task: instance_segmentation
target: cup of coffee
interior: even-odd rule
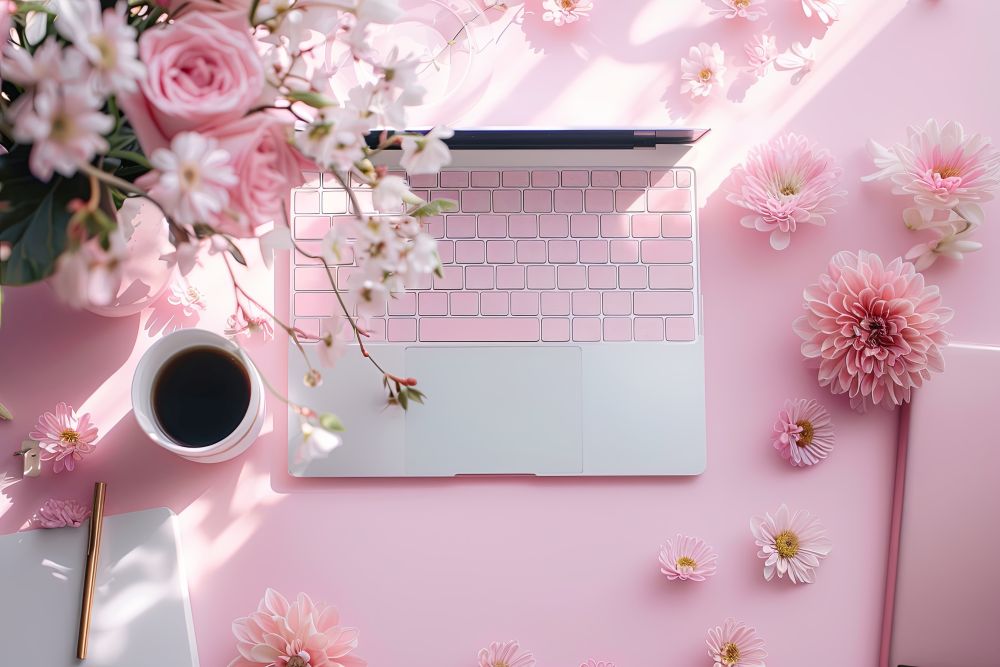
[[[178,330],[161,339],[149,348],[140,360],[133,378],[131,394],[134,413],[140,426],[156,444],[188,460],[204,463],[212,463],[228,460],[244,452],[259,435],[264,416],[264,387],[258,371],[244,352],[232,341],[208,331],[197,329]]]

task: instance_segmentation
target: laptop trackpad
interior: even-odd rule
[[[406,415],[406,471],[413,475],[492,474],[561,474],[582,472],[581,379],[581,349],[577,347],[525,346],[505,347],[407,348],[405,357],[407,375],[416,377],[427,398],[427,404],[412,406]]]

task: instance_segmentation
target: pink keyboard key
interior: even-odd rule
[[[507,236],[507,220],[506,216],[500,215],[484,215],[478,216],[478,236],[481,238],[503,238]]]
[[[465,188],[469,186],[469,173],[462,171],[445,171],[440,173],[440,182],[442,187],[449,188]]]
[[[512,264],[515,260],[515,242],[507,240],[490,240],[486,242],[486,261],[490,264]]]
[[[305,191],[299,190],[294,193],[294,209],[295,213],[303,214],[320,214],[320,196],[318,191]]]
[[[416,320],[407,318],[408,319],[389,319],[387,325],[387,340],[391,342],[412,342],[416,340]]]
[[[664,322],[663,318],[646,317],[636,317],[634,320],[634,335],[636,341],[660,341],[664,340]]]
[[[424,218],[423,223],[426,232],[435,238],[439,239],[444,237],[444,218],[441,216],[432,216]]]
[[[562,265],[557,268],[557,282],[559,289],[585,289],[587,285],[587,280],[586,267],[581,265]],[[615,267],[607,267],[612,269]]]
[[[569,190],[561,189],[554,192],[554,211],[562,213],[579,213],[583,211],[583,190]]]
[[[649,287],[652,289],[689,289],[693,288],[693,267],[686,265],[655,265],[649,267]]]
[[[638,256],[639,252],[638,241],[615,239],[610,242],[610,252],[611,262],[619,264],[638,263]]]
[[[597,213],[609,213],[614,211],[614,194],[612,190],[587,190],[585,194],[585,208],[588,212]]]
[[[663,237],[691,237],[692,233],[692,224],[690,215],[682,214],[666,214],[661,216],[662,227],[661,229]]]
[[[601,236],[607,238],[624,238],[629,236],[629,229],[630,225],[629,216],[625,215],[602,215],[600,218],[600,228]]]
[[[518,213],[522,210],[521,191],[517,190],[496,190],[492,193],[493,201],[493,211],[500,213]]]
[[[552,192],[547,190],[527,190],[523,192],[524,206],[524,211],[528,213],[547,213],[552,211]]]
[[[645,171],[626,170],[621,172],[621,187],[640,187],[644,188],[648,186],[647,175]]]
[[[446,266],[442,268],[442,277],[434,276],[433,281],[434,289],[443,290],[455,290],[462,289],[464,270],[462,266]]]
[[[363,190],[355,189],[354,193],[354,197],[360,207],[360,213],[371,214],[376,213],[373,202],[373,196],[371,190]],[[349,212],[354,213],[359,212],[349,197],[348,203],[349,207]]]
[[[437,251],[442,264],[449,264],[454,262],[455,254],[455,242],[450,240],[439,240],[437,243]]]
[[[565,342],[569,340],[570,336],[570,320],[562,318],[545,318],[541,320],[542,340],[548,342]]]
[[[579,242],[580,263],[593,263],[602,264],[607,262],[609,257],[608,241],[601,239],[586,239]]]
[[[590,238],[599,236],[599,219],[597,215],[583,214],[579,214],[570,216],[570,236],[577,238]]]
[[[320,183],[320,174],[317,172],[303,172],[304,183],[299,187],[304,188],[309,188],[314,189],[319,187]]]
[[[471,266],[466,268],[466,289],[476,290],[493,289],[494,285],[494,266]]]
[[[632,235],[635,237],[660,237],[661,223],[660,216],[653,214],[637,214],[632,216]]]
[[[603,319],[604,340],[608,341],[619,342],[630,341],[632,336],[632,320],[627,317],[612,317]]]
[[[540,266],[527,266],[527,278],[526,280],[528,289],[555,289],[555,267],[548,265]]]
[[[418,294],[418,305],[420,316],[435,315],[448,315],[448,297],[447,293],[439,292],[427,292]]]
[[[472,171],[470,178],[471,186],[475,187],[496,188],[500,186],[500,175],[498,171]]]
[[[546,242],[541,240],[522,240],[516,242],[516,253],[518,262],[524,264],[532,264],[530,263],[542,264],[546,262]]]
[[[621,212],[641,212],[645,210],[645,191],[641,190],[617,190],[615,193],[615,201],[616,211]]]
[[[509,310],[508,297],[508,293],[504,292],[484,292],[480,294],[480,307],[483,315],[492,316],[503,316],[508,314]],[[526,295],[532,293],[522,293]]]
[[[455,257],[456,263],[463,264],[480,264],[485,262],[486,251],[485,246],[485,242],[481,240],[460,240],[456,242]]]
[[[308,319],[296,318],[294,321],[294,327],[298,329],[305,335],[314,339],[318,338],[320,329],[319,324],[320,320],[316,319]]]
[[[298,317],[326,317],[331,316],[340,309],[335,296],[332,292],[307,292],[295,294],[294,303],[294,314]]]
[[[332,289],[328,275],[324,267],[296,267],[294,275],[294,289],[300,291],[310,291],[323,290],[328,291]]]
[[[572,324],[573,340],[577,342],[595,342],[600,340],[601,336],[601,320],[597,318],[589,318],[577,317],[572,320]]]
[[[445,227],[448,238],[474,238],[476,235],[476,216],[454,215],[447,215],[446,220]]]
[[[343,291],[351,289],[351,282],[355,269],[348,267],[341,267],[336,270],[335,276],[337,283],[337,289]]]
[[[670,188],[674,186],[674,171],[654,170],[650,174],[650,187]]]
[[[590,266],[588,272],[588,284],[591,289],[615,289],[618,287],[617,280],[617,271],[615,266]]]
[[[517,170],[509,171],[502,171],[502,185],[506,188],[524,188],[529,186],[530,180],[530,176],[528,171]]]
[[[562,187],[587,187],[589,184],[589,172],[578,170],[569,170],[562,172]]]
[[[397,294],[389,300],[388,307],[388,311],[389,315],[409,315],[411,316],[416,314],[416,293],[403,293]]]
[[[453,315],[463,316],[478,315],[479,303],[478,295],[474,292],[455,292],[450,295],[450,313]]]
[[[529,316],[535,316],[539,314],[539,293],[535,292],[514,292],[510,294],[510,311],[512,315]]]
[[[456,190],[434,190],[430,192],[430,199],[447,199],[457,203],[460,197],[460,191]]]
[[[653,212],[684,211],[690,211],[692,206],[691,201],[691,192],[688,190],[676,189],[652,189],[647,192],[649,210]]]
[[[591,175],[591,184],[595,187],[618,187],[619,183],[619,176],[617,171],[601,170],[594,170]]]
[[[539,226],[539,236],[545,238],[566,238],[569,232],[569,223],[567,215],[553,214],[544,214],[539,216],[538,220]]]
[[[597,292],[574,292],[572,295],[572,311],[575,316],[593,316],[600,315],[602,302],[601,293]]]
[[[627,292],[614,291],[603,293],[602,307],[604,315],[630,315],[632,312],[632,301],[631,294]]]
[[[542,315],[557,316],[563,315],[568,316],[571,308],[570,299],[570,294],[566,292],[551,291],[541,293],[540,307]]]
[[[575,263],[578,261],[577,244],[576,240],[553,240],[548,242],[548,262],[556,264],[564,264]]]
[[[690,240],[659,239],[657,240],[641,240],[641,255],[643,263],[652,264],[687,263],[693,262],[693,246]]]
[[[538,318],[521,318],[517,317],[495,318],[450,317],[446,318],[420,318],[420,341],[431,342],[535,342],[539,340],[540,327]]]
[[[431,290],[433,277],[432,274],[421,274],[407,279],[405,287],[411,290]]]
[[[559,172],[548,170],[536,170],[531,173],[532,182],[532,186],[536,188],[552,188],[559,187]]]
[[[630,290],[645,289],[647,286],[647,270],[645,266],[639,265],[626,265],[619,267],[619,284],[621,288]]]
[[[691,171],[686,169],[676,171],[676,184],[678,188],[689,188],[691,185]]]
[[[691,292],[659,291],[661,292],[633,292],[634,311],[636,315],[684,315],[693,314],[693,296]]]
[[[496,284],[498,289],[511,289],[513,290],[525,288],[525,267],[519,265],[515,266],[496,266]]]
[[[490,191],[482,190],[463,190],[461,193],[461,210],[466,213],[470,213],[489,212],[491,207],[490,198]]]
[[[369,342],[381,342],[386,340],[386,321],[381,318],[368,318],[363,327],[364,329],[370,335],[364,339]]]
[[[437,187],[437,174],[421,174],[419,175],[413,175],[409,177],[409,181],[412,188],[433,188]]]
[[[533,238],[538,236],[538,225],[536,216],[532,215],[511,215],[509,218],[509,236],[512,238]]]
[[[695,323],[693,318],[680,318],[668,317],[666,320],[666,339],[672,341],[694,341],[696,332]]]
[[[348,212],[348,193],[342,190],[336,190],[334,191],[324,191],[322,194],[322,203],[321,208],[324,213],[335,214],[343,214]]]

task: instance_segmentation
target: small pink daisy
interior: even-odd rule
[[[592,0],[543,0],[542,7],[545,10],[542,17],[544,21],[551,22],[558,26],[568,25],[577,21],[581,18],[586,17],[593,8],[593,4]]]
[[[80,503],[74,500],[59,500],[50,498],[43,502],[33,519],[41,528],[79,527],[90,514],[90,510]]]
[[[719,14],[728,19],[739,18],[743,18],[749,21],[755,21],[760,18],[767,15],[767,11],[764,5],[766,0],[704,0],[710,6],[710,13],[714,15]]]
[[[669,540],[660,548],[659,559],[662,573],[670,580],[688,580],[700,582],[713,575],[716,571],[717,555],[711,547],[699,538],[678,534],[673,540]]]
[[[748,65],[746,69],[754,78],[758,79],[763,77],[771,70],[778,55],[776,39],[773,35],[764,33],[753,35],[743,48],[748,60]]]
[[[724,79],[726,71],[724,52],[718,43],[710,44],[703,42],[690,48],[688,58],[681,58],[682,79],[681,92],[689,94],[695,98],[703,98],[709,96],[716,86],[720,87],[724,85]]]
[[[478,655],[479,667],[533,667],[536,663],[534,656],[530,652],[520,653],[517,640],[506,642],[492,642],[488,648],[481,649]]]
[[[792,583],[814,583],[815,571],[832,549],[832,544],[818,519],[805,510],[791,512],[783,503],[773,517],[769,514],[751,519],[750,526],[759,550],[758,557],[765,561],[763,573],[766,581],[771,581],[776,573],[779,580],[787,574]]]
[[[710,657],[714,660],[714,667],[765,667],[764,660],[767,656],[763,639],[759,636],[754,628],[728,617],[722,626],[718,626],[709,629],[707,642]]]
[[[55,412],[45,412],[39,417],[34,431],[30,432],[29,437],[39,442],[41,450],[41,461],[53,460],[53,472],[59,473],[64,470],[73,471],[77,462],[81,461],[84,455],[91,453],[94,449],[98,435],[98,428],[91,423],[91,417],[89,413],[77,416],[73,408],[62,402],[56,406]]]
[[[774,425],[775,436],[773,445],[790,464],[797,467],[811,466],[826,458],[833,448],[834,442],[834,430],[829,412],[815,400],[797,399],[786,401]]]
[[[614,663],[607,661],[598,661],[594,659],[590,659],[586,662],[581,664],[580,667],[615,667]]]

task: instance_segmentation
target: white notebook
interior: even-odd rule
[[[199,667],[186,581],[180,557],[176,517],[169,509],[161,508],[105,517],[87,660],[81,664],[75,657],[87,543],[88,527],[31,530],[0,536],[0,665],[37,665],[43,667],[137,667]]]

